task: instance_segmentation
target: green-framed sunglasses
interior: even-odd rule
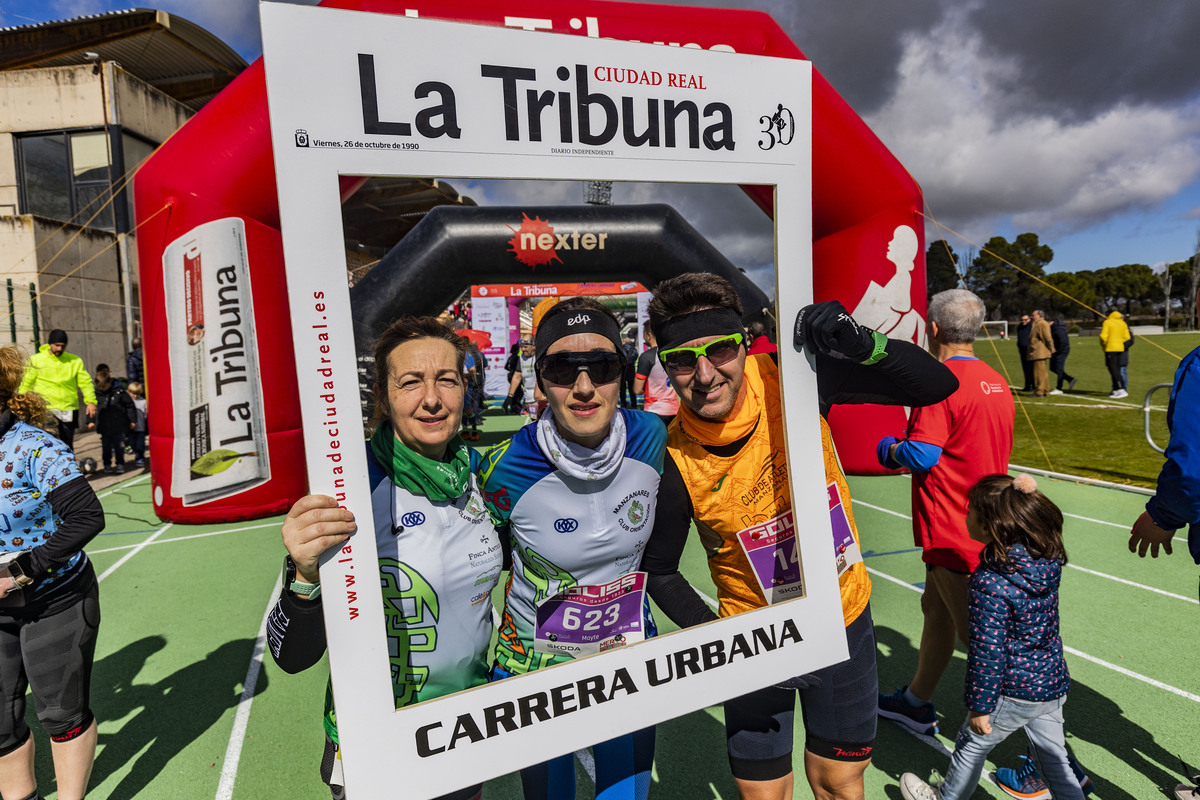
[[[699,358],[703,355],[714,367],[723,365],[737,356],[744,339],[743,334],[735,333],[714,340],[700,347],[678,347],[658,352],[658,357],[670,373],[677,375],[689,374],[694,371]]]

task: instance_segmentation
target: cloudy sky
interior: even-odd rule
[[[992,236],[1034,231],[1056,251],[1050,271],[1184,260],[1194,252],[1200,223],[1200,72],[1195,55],[1200,36],[1200,2],[1193,0],[934,0],[690,0],[690,5],[754,8],[769,12],[923,186],[929,215],[970,241],[928,226],[927,239],[947,238],[959,252]],[[755,273],[765,264],[754,209],[732,193],[695,195],[630,185],[614,190],[616,201],[663,200],[674,203],[736,263]],[[214,31],[250,60],[260,54],[255,0],[162,0],[148,5],[179,14]],[[0,25],[9,26],[128,7],[110,0],[0,0]],[[744,218],[747,232],[731,234],[727,218],[723,234],[706,221],[717,209]],[[465,187],[503,201],[504,186]],[[557,187],[564,202],[576,202],[578,186]]]

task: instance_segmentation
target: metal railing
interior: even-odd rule
[[[1151,397],[1158,391],[1162,389],[1170,389],[1173,383],[1160,383],[1150,388],[1143,401],[1142,408],[1144,423],[1144,429],[1145,437],[1150,446],[1156,451],[1161,454],[1165,454],[1165,447],[1161,447],[1156,444],[1151,436],[1150,425]]]

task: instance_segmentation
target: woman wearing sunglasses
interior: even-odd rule
[[[468,342],[432,317],[398,319],[378,338],[374,361],[380,368],[367,460],[372,506],[368,534],[375,536],[391,654],[394,698],[398,708],[483,684],[487,676],[487,654],[493,629],[491,604],[476,599],[498,584],[503,558],[501,542],[489,519],[473,475],[479,456],[464,444],[459,432],[465,397],[463,368]],[[309,668],[321,658],[326,646],[320,598],[318,559],[325,550],[340,547],[357,528],[354,515],[327,495],[309,495],[295,502],[281,529],[287,553],[284,590],[271,615],[271,649],[276,662],[290,674]],[[345,797],[340,776],[335,712],[327,692],[325,721],[326,749],[321,772],[335,800]],[[446,795],[441,800],[478,800],[480,785]],[[421,602],[427,596],[437,597],[438,603]]]
[[[542,318],[535,336],[535,364],[538,382],[549,403],[545,415],[484,455],[480,473],[483,495],[497,525],[508,525],[513,561],[493,673],[497,679],[525,673],[655,635],[644,591],[644,575],[636,572],[654,519],[654,505],[665,453],[666,430],[654,414],[618,408],[620,379],[625,366],[618,321],[604,306],[591,298],[571,298],[556,305]],[[653,727],[595,745],[597,800],[644,800],[648,794],[654,742]],[[522,771],[525,800],[575,799],[575,772],[571,753]],[[583,605],[571,600],[582,592],[602,602]]]

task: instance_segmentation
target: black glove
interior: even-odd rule
[[[839,301],[826,301],[807,306],[800,311],[796,319],[794,333],[794,345],[798,351],[806,347],[812,352],[860,362],[870,358],[875,348],[875,340],[870,330],[857,324]]]

